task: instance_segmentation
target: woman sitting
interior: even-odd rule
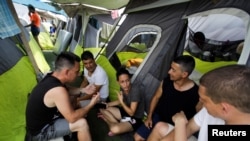
[[[116,77],[119,84],[121,88],[121,91],[117,93],[118,100],[107,103],[106,104],[106,109],[100,109],[100,114],[99,112],[98,117],[102,118],[108,125],[110,130],[108,134],[110,136],[132,131],[137,129],[142,123],[142,119],[144,115],[144,98],[140,91],[138,87],[132,85],[131,80],[131,74],[125,68],[121,68],[121,69],[117,71]]]

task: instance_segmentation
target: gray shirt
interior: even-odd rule
[[[124,91],[123,94],[123,100],[126,105],[130,107],[131,102],[138,102],[137,108],[135,113],[134,116],[134,117],[139,118],[143,118],[144,114],[144,105],[145,105],[144,101],[144,97],[140,91],[138,87],[131,84],[131,86],[132,86],[130,91],[128,95],[124,94]]]

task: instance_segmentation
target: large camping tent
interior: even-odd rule
[[[0,34],[1,41],[0,46],[0,88],[0,92],[1,96],[0,101],[0,112],[1,110],[0,119],[0,125],[1,129],[0,136],[0,140],[9,141],[17,141],[24,140],[25,130],[25,108],[28,96],[32,89],[37,83],[40,79],[42,74],[43,74],[50,70],[47,63],[40,49],[37,44],[32,37],[27,32],[23,27],[20,22],[12,1],[2,0],[0,6],[1,21]],[[25,1],[16,1],[19,2],[27,2]]]
[[[189,36],[192,30],[196,32],[201,30],[210,42],[218,43],[213,45],[222,48],[224,44],[230,41],[230,43],[236,41],[244,41],[244,47],[242,53],[237,60],[209,62],[196,58],[196,69],[200,75],[207,71],[220,66],[237,63],[249,65],[250,38],[249,25],[249,13],[250,3],[245,0],[163,0],[143,0],[145,1],[130,0],[126,8],[126,12],[127,16],[125,20],[109,43],[106,49],[106,55],[114,66],[118,67],[123,63],[119,63],[121,60],[119,53],[132,47],[131,44],[139,35],[141,41],[144,34],[154,35],[151,39],[154,41],[149,47],[145,46],[148,50],[147,54],[141,64],[135,72],[133,76],[134,84],[139,84],[146,97],[149,102],[160,82],[167,74],[171,62],[174,57],[183,54],[184,49],[190,40],[189,41]],[[215,15],[221,15],[216,18],[218,19],[213,19]],[[210,16],[212,16],[212,23],[211,21]],[[204,63],[206,65],[199,66]]]
[[[24,140],[25,130],[25,108],[28,96],[32,89],[37,83],[40,79],[42,74],[50,70],[50,69],[41,51],[33,37],[29,35],[20,22],[13,4],[12,1],[2,0],[0,3],[0,13],[1,17],[0,22],[1,23],[0,30],[0,69],[0,92],[1,96],[0,101],[0,112],[1,110],[0,119],[0,128],[1,126],[0,139],[2,141],[17,141]]]
[[[232,36],[236,40],[244,40],[244,45],[243,50],[237,61],[230,61],[230,63],[246,64],[250,65],[249,55],[250,47],[249,49],[250,40],[249,23],[250,3],[246,0],[156,0],[130,0],[127,6],[126,11],[127,17],[111,40],[106,48],[106,56],[114,66],[119,67],[121,63],[116,63],[117,59],[128,61],[120,56],[118,52],[131,50],[138,52],[129,56],[133,58],[142,57],[143,61],[139,67],[135,72],[133,76],[133,83],[137,84],[144,92],[148,101],[154,93],[160,82],[167,74],[171,60],[176,56],[182,54],[189,38],[188,35],[192,33],[191,30],[195,31],[202,30],[207,36],[207,38],[215,40],[219,39],[225,41],[218,33],[222,34],[229,30],[224,29],[214,34],[205,30],[209,25],[202,28],[205,25],[200,21],[208,15],[215,14],[222,14],[233,15],[235,19],[240,19],[239,26],[241,32],[243,26],[243,34]],[[1,43],[0,50],[5,52],[0,54],[1,58],[0,60],[1,68],[0,83],[1,103],[0,107],[1,113],[0,127],[5,130],[0,132],[0,140],[11,141],[15,141],[23,140],[25,129],[24,111],[28,93],[36,83],[37,67],[31,65],[32,60],[30,50],[24,49],[29,53],[20,52],[12,40],[8,39],[6,37],[10,37],[20,33],[20,29],[16,28],[17,32],[6,32],[8,36],[4,37],[7,43]],[[83,0],[51,0],[65,6],[65,11],[69,16],[81,12],[81,9],[75,8],[66,8],[68,3],[77,3],[72,7],[77,7],[79,3],[84,4],[91,4],[109,9],[116,9],[126,5],[128,1],[120,0],[107,0],[103,1]],[[5,1],[1,1],[0,12],[3,16],[2,17],[8,16],[8,18],[12,17],[11,12],[7,10],[7,15],[5,10],[9,8]],[[145,45],[138,45],[137,42],[129,43],[132,41],[146,40],[150,38],[153,42],[145,49]],[[218,62],[204,62],[210,64],[206,66],[214,66],[212,64],[224,62],[218,66],[228,64],[223,60]],[[229,23],[233,23],[225,17],[222,22]],[[139,47],[143,50],[132,49],[130,47]],[[9,25],[17,26],[12,20]],[[199,59],[195,59],[199,63],[205,63]],[[202,19],[191,19],[194,17],[199,17]],[[8,21],[1,17],[0,21]],[[229,35],[224,34],[223,37],[229,37]],[[20,76],[20,69],[24,72]],[[230,32],[231,35],[239,32]],[[212,68],[206,68],[204,72]],[[0,27],[1,31],[6,29]],[[10,52],[16,56],[9,55]],[[8,45],[13,47],[6,48]],[[67,11],[71,9],[76,11]],[[83,31],[87,28],[81,28]],[[148,34],[151,36],[142,36]],[[140,35],[139,38],[134,38]],[[230,40],[234,41],[232,37]],[[9,60],[16,59],[13,61]]]

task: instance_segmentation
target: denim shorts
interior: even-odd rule
[[[145,126],[145,124],[143,124],[137,129],[136,133],[138,134],[145,139],[147,139],[152,130],[156,123],[160,121],[160,119],[158,115],[157,114],[153,114],[152,120],[153,124],[153,127],[151,128],[150,129]]]
[[[69,127],[69,123],[65,119],[61,118],[58,119],[53,122],[54,123],[48,124],[42,129],[40,133],[34,136],[28,135],[27,134],[25,135],[29,137],[26,138],[26,141],[43,141],[53,139],[60,137],[62,137],[66,135],[70,135],[72,133]],[[28,138],[30,139],[27,139]]]

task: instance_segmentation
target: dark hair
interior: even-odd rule
[[[205,36],[203,32],[197,32],[195,33],[194,34],[194,40],[196,40],[200,42],[204,42],[205,40]]]
[[[81,60],[85,60],[92,59],[94,60],[94,58],[93,54],[89,51],[84,51],[81,55]]]
[[[116,74],[116,78],[118,82],[119,78],[119,76],[123,74],[125,74],[129,76],[130,79],[131,77],[132,76],[126,68],[122,67],[119,69],[118,70]]]
[[[186,72],[188,72],[188,74],[189,76],[192,72],[195,66],[195,61],[193,57],[189,55],[184,55],[176,57],[173,61],[174,62],[180,65],[182,70]]]
[[[29,4],[28,7],[29,10],[31,10],[35,11],[35,7],[33,5]]]
[[[222,67],[221,67],[208,72],[201,77],[200,81],[200,85],[205,87],[206,93],[207,96],[211,98],[211,100],[215,103],[226,102],[234,106],[240,110],[244,112],[246,112],[250,113],[250,84],[249,86],[250,78],[250,68],[246,66],[242,65],[230,65]]]
[[[70,68],[74,67],[75,63],[76,62],[80,62],[80,60],[79,56],[78,56],[71,52],[64,52],[60,53],[57,57],[57,58],[55,62],[55,70],[62,70],[60,69],[67,67],[65,68]]]

